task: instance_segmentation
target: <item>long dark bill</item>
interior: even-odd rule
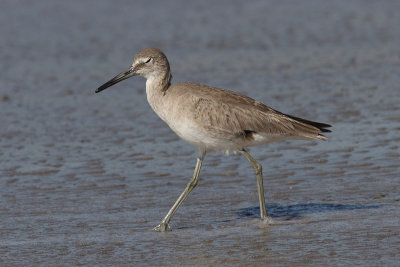
[[[98,93],[107,88],[119,82],[135,75],[136,75],[135,71],[133,67],[131,67],[126,71],[122,72],[113,78],[109,81],[104,84],[97,89],[96,89],[95,93]]]

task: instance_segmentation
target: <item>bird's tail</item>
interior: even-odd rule
[[[327,129],[325,129],[331,127],[331,125],[324,123],[323,123],[312,121],[307,120],[293,116],[285,114],[285,115],[299,123],[296,127],[301,128],[302,132],[313,134],[310,136],[305,135],[305,137],[308,137],[314,139],[324,140],[324,141],[328,140],[328,138],[320,133],[321,132],[331,132],[331,130]]]

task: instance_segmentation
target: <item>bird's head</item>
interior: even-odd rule
[[[133,62],[131,66],[126,71],[122,72],[98,88],[95,92],[97,93],[121,81],[134,76],[141,76],[147,79],[151,79],[155,78],[166,79],[168,85],[171,78],[169,63],[166,57],[163,52],[159,49],[155,48],[146,48],[138,53],[135,57]]]

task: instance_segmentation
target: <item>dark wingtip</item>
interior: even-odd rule
[[[326,133],[333,132],[331,130],[323,128],[318,128],[322,131],[320,132],[328,132]]]
[[[321,132],[330,132],[332,131],[328,129],[324,129],[327,128],[332,127],[331,125],[323,123],[318,123],[318,125],[314,125],[318,127],[316,128],[319,128]]]
[[[306,124],[313,126],[317,128],[322,132],[331,132],[331,130],[325,128],[333,127],[329,124],[323,123],[312,121],[307,120],[297,117],[289,115],[285,115],[293,119]]]

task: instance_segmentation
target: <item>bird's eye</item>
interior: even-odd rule
[[[145,63],[149,63],[152,59],[153,58],[148,58],[145,62]]]

